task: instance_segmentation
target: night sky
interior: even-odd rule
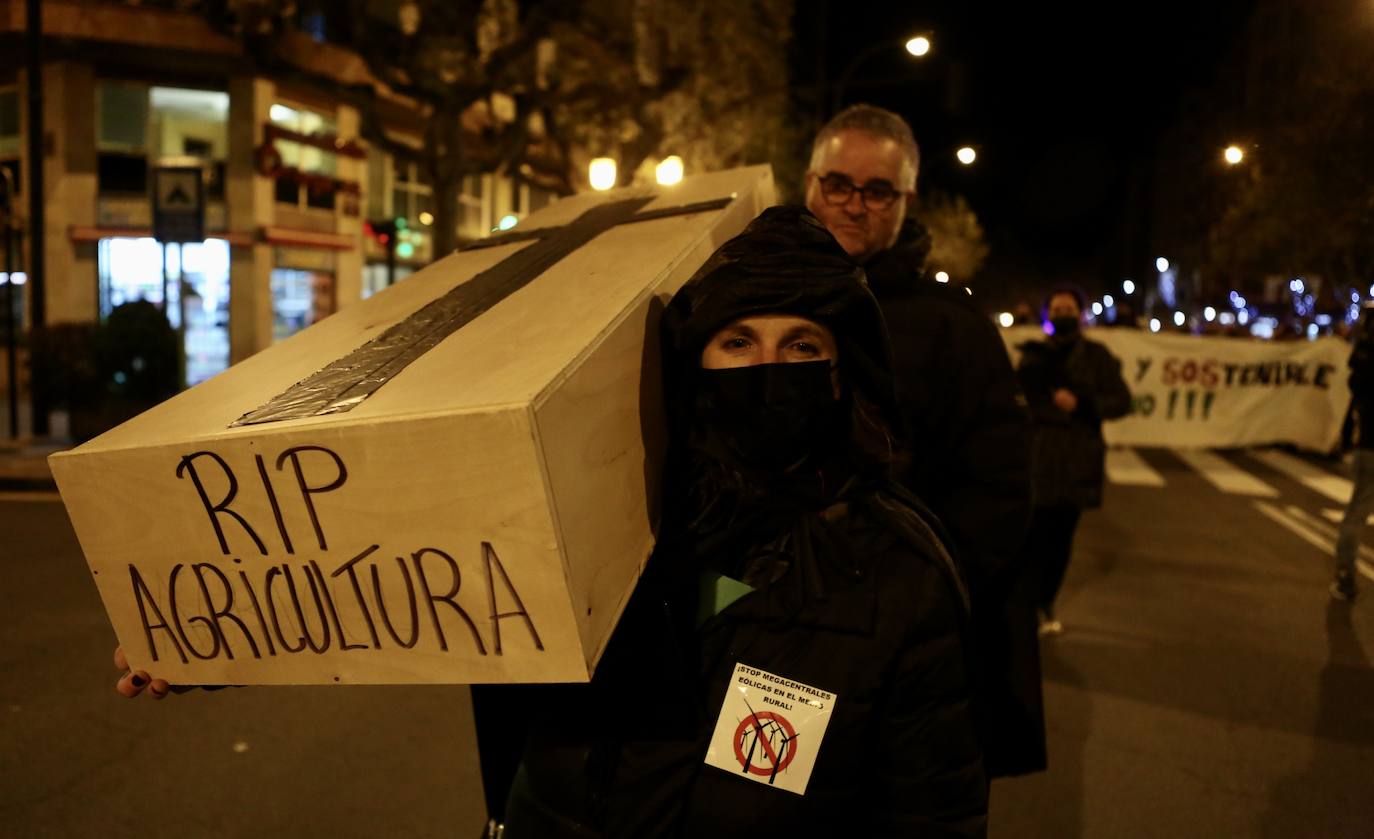
[[[872,44],[885,41],[893,45],[862,60],[843,92],[844,104],[866,101],[901,112],[913,126],[924,157],[919,187],[965,195],[987,231],[992,256],[972,286],[988,307],[1008,306],[1062,280],[1076,282],[1093,292],[1114,288],[1123,276],[1143,275],[1155,257],[1150,251],[1149,183],[1159,134],[1178,116],[1180,100],[1189,90],[1215,90],[1220,65],[1242,58],[1250,0],[1198,2],[1012,4],[967,2],[867,4],[799,0],[795,24],[793,76],[803,114],[816,118],[815,85],[833,83],[855,56]],[[901,48],[909,34],[929,30],[935,48],[923,60],[913,59]],[[960,167],[952,153],[963,143],[975,146],[980,156],[974,167]]]

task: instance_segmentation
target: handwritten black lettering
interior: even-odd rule
[[[544,647],[532,620],[519,594],[513,585],[504,567],[491,544],[483,541],[482,548],[494,638],[493,646],[496,655],[502,655],[501,619],[513,617],[521,617],[534,642],[536,649],[542,651]],[[493,569],[498,573],[507,593],[515,601],[516,610],[507,612],[498,611]]]
[[[261,658],[260,651],[252,634],[239,618],[231,612],[234,600],[230,581],[219,569],[209,563],[197,563],[193,568],[203,596],[206,609],[210,612],[210,621],[219,642],[223,644],[227,658],[232,660],[234,656],[227,637],[224,632],[220,619],[226,619],[237,625],[250,647],[255,658]],[[206,573],[212,574],[219,580],[224,596],[224,604],[216,609],[205,578]]]
[[[272,484],[262,455],[258,454],[254,456],[257,469],[275,518],[277,527],[287,553],[294,554],[294,550],[275,491]]]
[[[456,601],[456,597],[461,587],[461,577],[458,565],[451,556],[435,548],[423,548],[412,554],[412,560],[426,598],[435,631],[440,641],[441,650],[448,651],[448,646],[435,605],[438,602],[445,602],[453,608],[467,625],[476,643],[480,654],[486,655],[487,651],[480,634],[468,614]],[[429,553],[440,557],[446,562],[452,575],[452,585],[448,593],[437,597],[433,594],[425,573],[422,558]]]
[[[418,641],[420,629],[416,593],[408,566],[401,557],[395,557],[406,585],[407,593],[407,602],[410,608],[410,621],[411,631],[408,641],[402,641],[395,629],[385,604],[380,578],[379,571],[376,565],[371,565],[371,575],[375,598],[386,629],[394,641],[402,647],[408,649],[413,648]]]
[[[149,652],[155,661],[165,659],[168,640],[181,661],[253,658],[301,653],[340,654],[369,649],[413,649],[423,643],[446,652],[453,648],[454,614],[469,631],[476,655],[510,654],[510,635],[502,623],[510,618],[522,621],[535,651],[545,651],[534,614],[492,543],[482,542],[472,561],[480,563],[486,591],[464,593],[461,563],[443,549],[428,547],[412,552],[409,557],[393,556],[401,579],[389,581],[390,603],[377,556],[381,546],[372,544],[325,574],[323,558],[271,565],[256,571],[243,567],[239,557],[223,562],[178,563],[170,568],[164,585],[150,585],[147,571],[129,563],[130,582]],[[480,629],[460,596],[485,606],[492,630],[489,637]],[[367,637],[349,634],[358,632],[358,612],[368,629]],[[431,620],[422,622],[419,611],[422,600]],[[348,584],[332,582],[346,575]],[[380,615],[384,634],[378,626],[375,615]],[[183,573],[196,581],[182,580]]]
[[[277,460],[277,468],[279,472],[287,459],[291,460],[303,501],[307,509],[316,534],[320,550],[327,550],[327,542],[311,495],[334,491],[344,485],[347,478],[347,470],[341,458],[334,452],[321,446],[306,445],[291,448],[282,453]],[[307,483],[299,454],[309,451],[320,452],[329,456],[337,468],[337,473],[330,483],[322,486],[311,486]]]
[[[357,578],[355,566],[380,548],[374,544],[332,572],[330,577],[337,577],[342,573],[347,573],[358,604],[367,625],[374,649],[380,649],[380,642],[373,619],[368,608],[361,586]],[[380,601],[380,592],[378,596]]]
[[[219,520],[219,514],[224,513],[236,520],[253,540],[261,555],[266,556],[268,552],[264,543],[245,518],[229,507],[237,494],[238,484],[231,467],[218,455],[209,451],[202,451],[182,457],[176,471],[177,479],[183,478],[185,473],[189,473],[191,480],[209,517],[223,554],[227,555],[231,553]],[[204,457],[210,458],[219,465],[228,481],[228,489],[224,497],[217,503],[212,504],[195,464],[196,460]]]
[[[284,576],[282,567],[274,566],[268,569],[265,582],[266,597],[268,604],[268,608],[274,630],[279,643],[284,651],[290,653],[297,653],[303,651],[307,645],[303,631],[297,640],[297,646],[292,646],[288,644],[282,631],[272,586],[276,578]]]
[[[148,647],[154,662],[160,660],[152,633],[153,629],[161,629],[167,633],[182,662],[187,664],[188,660],[177,636],[163,615],[139,571],[133,564],[129,564],[131,582],[138,607]],[[159,622],[155,624],[150,624],[148,618],[149,607],[154,612]]]

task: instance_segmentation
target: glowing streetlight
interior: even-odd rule
[[[936,272],[935,277],[936,281],[942,283],[949,283],[950,277],[948,273],[942,270]]]
[[[684,170],[683,159],[675,154],[666,158],[658,164],[655,170],[657,183],[666,186],[675,185],[683,180]]]
[[[914,57],[923,57],[929,53],[932,45],[929,37],[923,35],[912,38],[905,42],[905,49]]]
[[[1157,271],[1160,273],[1168,272],[1170,265],[1170,261],[1166,258],[1161,256],[1157,258],[1155,263]]]
[[[1184,313],[1180,311],[1175,311],[1173,318],[1174,324],[1179,327],[1184,326],[1186,319]]]
[[[1102,303],[1104,307],[1109,308],[1113,307],[1115,302],[1113,296],[1109,294],[1104,295]]]
[[[1015,321],[1014,316],[1009,312],[1002,312],[997,319],[1002,327],[1012,327]]]
[[[505,215],[499,220],[497,229],[501,231],[506,231],[515,227],[518,223],[518,217],[512,214]]]
[[[589,181],[592,188],[599,191],[611,190],[615,185],[617,178],[617,165],[615,160],[611,158],[601,157],[591,160],[589,167]]]
[[[831,108],[835,113],[840,110],[844,101],[844,92],[850,80],[861,65],[870,58],[882,52],[893,49],[896,45],[895,41],[884,39],[873,43],[855,55],[838,75],[831,101]],[[923,58],[928,55],[932,47],[931,36],[927,33],[912,36],[903,43],[906,50],[914,58]]]
[[[418,217],[421,224],[428,226],[433,224],[434,218],[433,214],[428,211],[421,211]]]
[[[977,158],[977,154],[976,150],[969,146],[965,146],[957,149],[956,156],[960,163],[966,166],[973,164]]]
[[[1161,327],[1161,323],[1158,318],[1150,318],[1149,325],[1150,331],[1156,333],[1160,331]]]
[[[1209,306],[1205,307],[1203,312],[1204,318],[1207,322],[1211,322],[1216,319],[1217,313],[1214,307]]]
[[[1102,316],[1104,309],[1102,302],[1094,301],[1091,307],[1094,315],[1097,316]]]
[[[1122,284],[1122,289],[1125,294],[1130,295],[1134,293],[1136,289],[1135,283],[1130,279],[1125,279]]]
[[[1233,166],[1242,162],[1244,158],[1244,153],[1242,149],[1235,145],[1230,145],[1223,151],[1223,156],[1226,163]]]

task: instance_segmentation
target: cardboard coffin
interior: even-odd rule
[[[651,548],[662,432],[656,322],[661,305],[715,249],[774,201],[770,170],[754,167],[695,177],[656,192],[623,190],[566,198],[529,217],[517,231],[457,252],[359,304],[355,304],[76,449],[52,456],[50,464],[107,612],[131,663],[175,684],[454,683],[586,681],[591,674]]]

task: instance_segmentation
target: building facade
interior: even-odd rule
[[[161,306],[184,337],[187,383],[194,384],[424,266],[432,259],[433,195],[418,164],[371,146],[362,139],[359,112],[317,81],[326,74],[343,86],[372,83],[358,56],[302,34],[287,52],[307,72],[273,73],[256,69],[237,43],[192,14],[113,3],[51,0],[43,4],[44,58],[42,66],[45,298],[47,323],[98,321],[121,303],[144,298]],[[459,241],[479,238],[550,200],[547,193],[502,175],[467,177],[459,202]],[[154,238],[154,173],[161,167],[191,167],[203,174],[204,241],[165,244]],[[15,182],[13,217],[24,230],[31,166],[27,150],[27,78],[21,60],[0,71],[0,165]],[[420,144],[418,108],[398,96],[379,101],[388,137],[401,144]],[[25,28],[22,2],[0,3],[0,44],[21,55]],[[29,238],[24,235],[5,277],[22,301]],[[377,221],[395,225],[394,237],[374,235]],[[29,307],[19,304],[25,326],[32,326]]]

